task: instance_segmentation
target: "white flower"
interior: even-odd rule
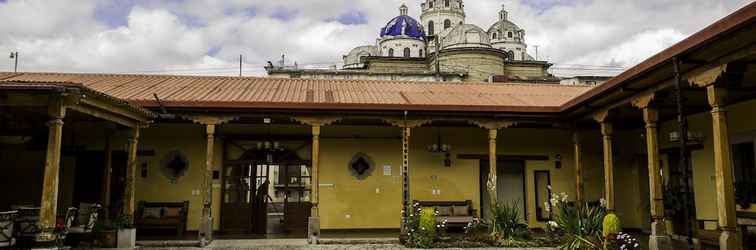
[[[554,228],[558,228],[558,224],[554,221],[550,221],[548,222],[549,226],[550,226]]]
[[[552,186],[551,185],[547,185],[547,189],[550,190],[552,190]]]
[[[546,211],[547,212],[551,212],[551,207],[549,203],[550,202],[544,202],[544,207]]]
[[[607,206],[607,200],[603,198],[602,198],[598,201],[600,202],[600,206],[606,208]]]

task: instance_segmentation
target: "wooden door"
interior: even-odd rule
[[[223,173],[223,177],[221,215],[221,228],[223,232],[230,233],[252,233],[253,206],[253,202],[255,195],[255,189],[254,184],[256,171],[255,170],[256,165],[252,162],[240,163],[224,166]]]
[[[310,167],[301,163],[282,164],[283,171],[281,184],[283,184],[284,200],[284,228],[290,233],[306,233],[309,218],[311,214],[312,203],[310,199],[311,189],[311,182]]]

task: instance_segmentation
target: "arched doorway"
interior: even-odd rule
[[[259,234],[306,234],[307,222],[312,206],[310,199],[311,186],[310,161],[302,160],[295,152],[284,149],[263,149],[248,150],[237,160],[224,163],[223,175],[221,227],[224,233]]]

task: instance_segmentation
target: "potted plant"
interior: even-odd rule
[[[130,217],[125,215],[121,215],[111,219],[98,222],[95,226],[93,236],[95,245],[106,248],[130,248],[132,249],[136,247],[136,230],[130,222]]]

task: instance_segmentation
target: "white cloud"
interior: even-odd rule
[[[398,6],[405,1],[410,8],[410,15],[419,16],[419,0],[239,0],[141,1],[128,12],[128,21],[125,26],[111,27],[95,17],[99,0],[10,0],[0,4],[0,35],[0,55],[12,51],[21,52],[21,69],[28,71],[125,72],[156,72],[172,70],[176,73],[221,74],[236,75],[239,54],[245,54],[245,71],[252,74],[263,74],[262,66],[269,60],[277,61],[282,53],[300,65],[317,63],[321,67],[340,61],[341,56],[355,46],[374,43],[380,29],[389,19],[398,14]],[[527,32],[530,53],[534,55],[534,46],[539,45],[539,57],[564,65],[600,65],[613,64],[630,67],[750,2],[746,0],[647,0],[643,1],[593,0],[540,1],[538,5],[524,4],[525,0],[466,0],[467,21],[486,29],[495,21],[503,1],[510,13],[511,19]],[[347,25],[332,21],[337,16],[355,11],[363,13],[367,24]],[[12,61],[0,59],[0,72],[12,68]]]

